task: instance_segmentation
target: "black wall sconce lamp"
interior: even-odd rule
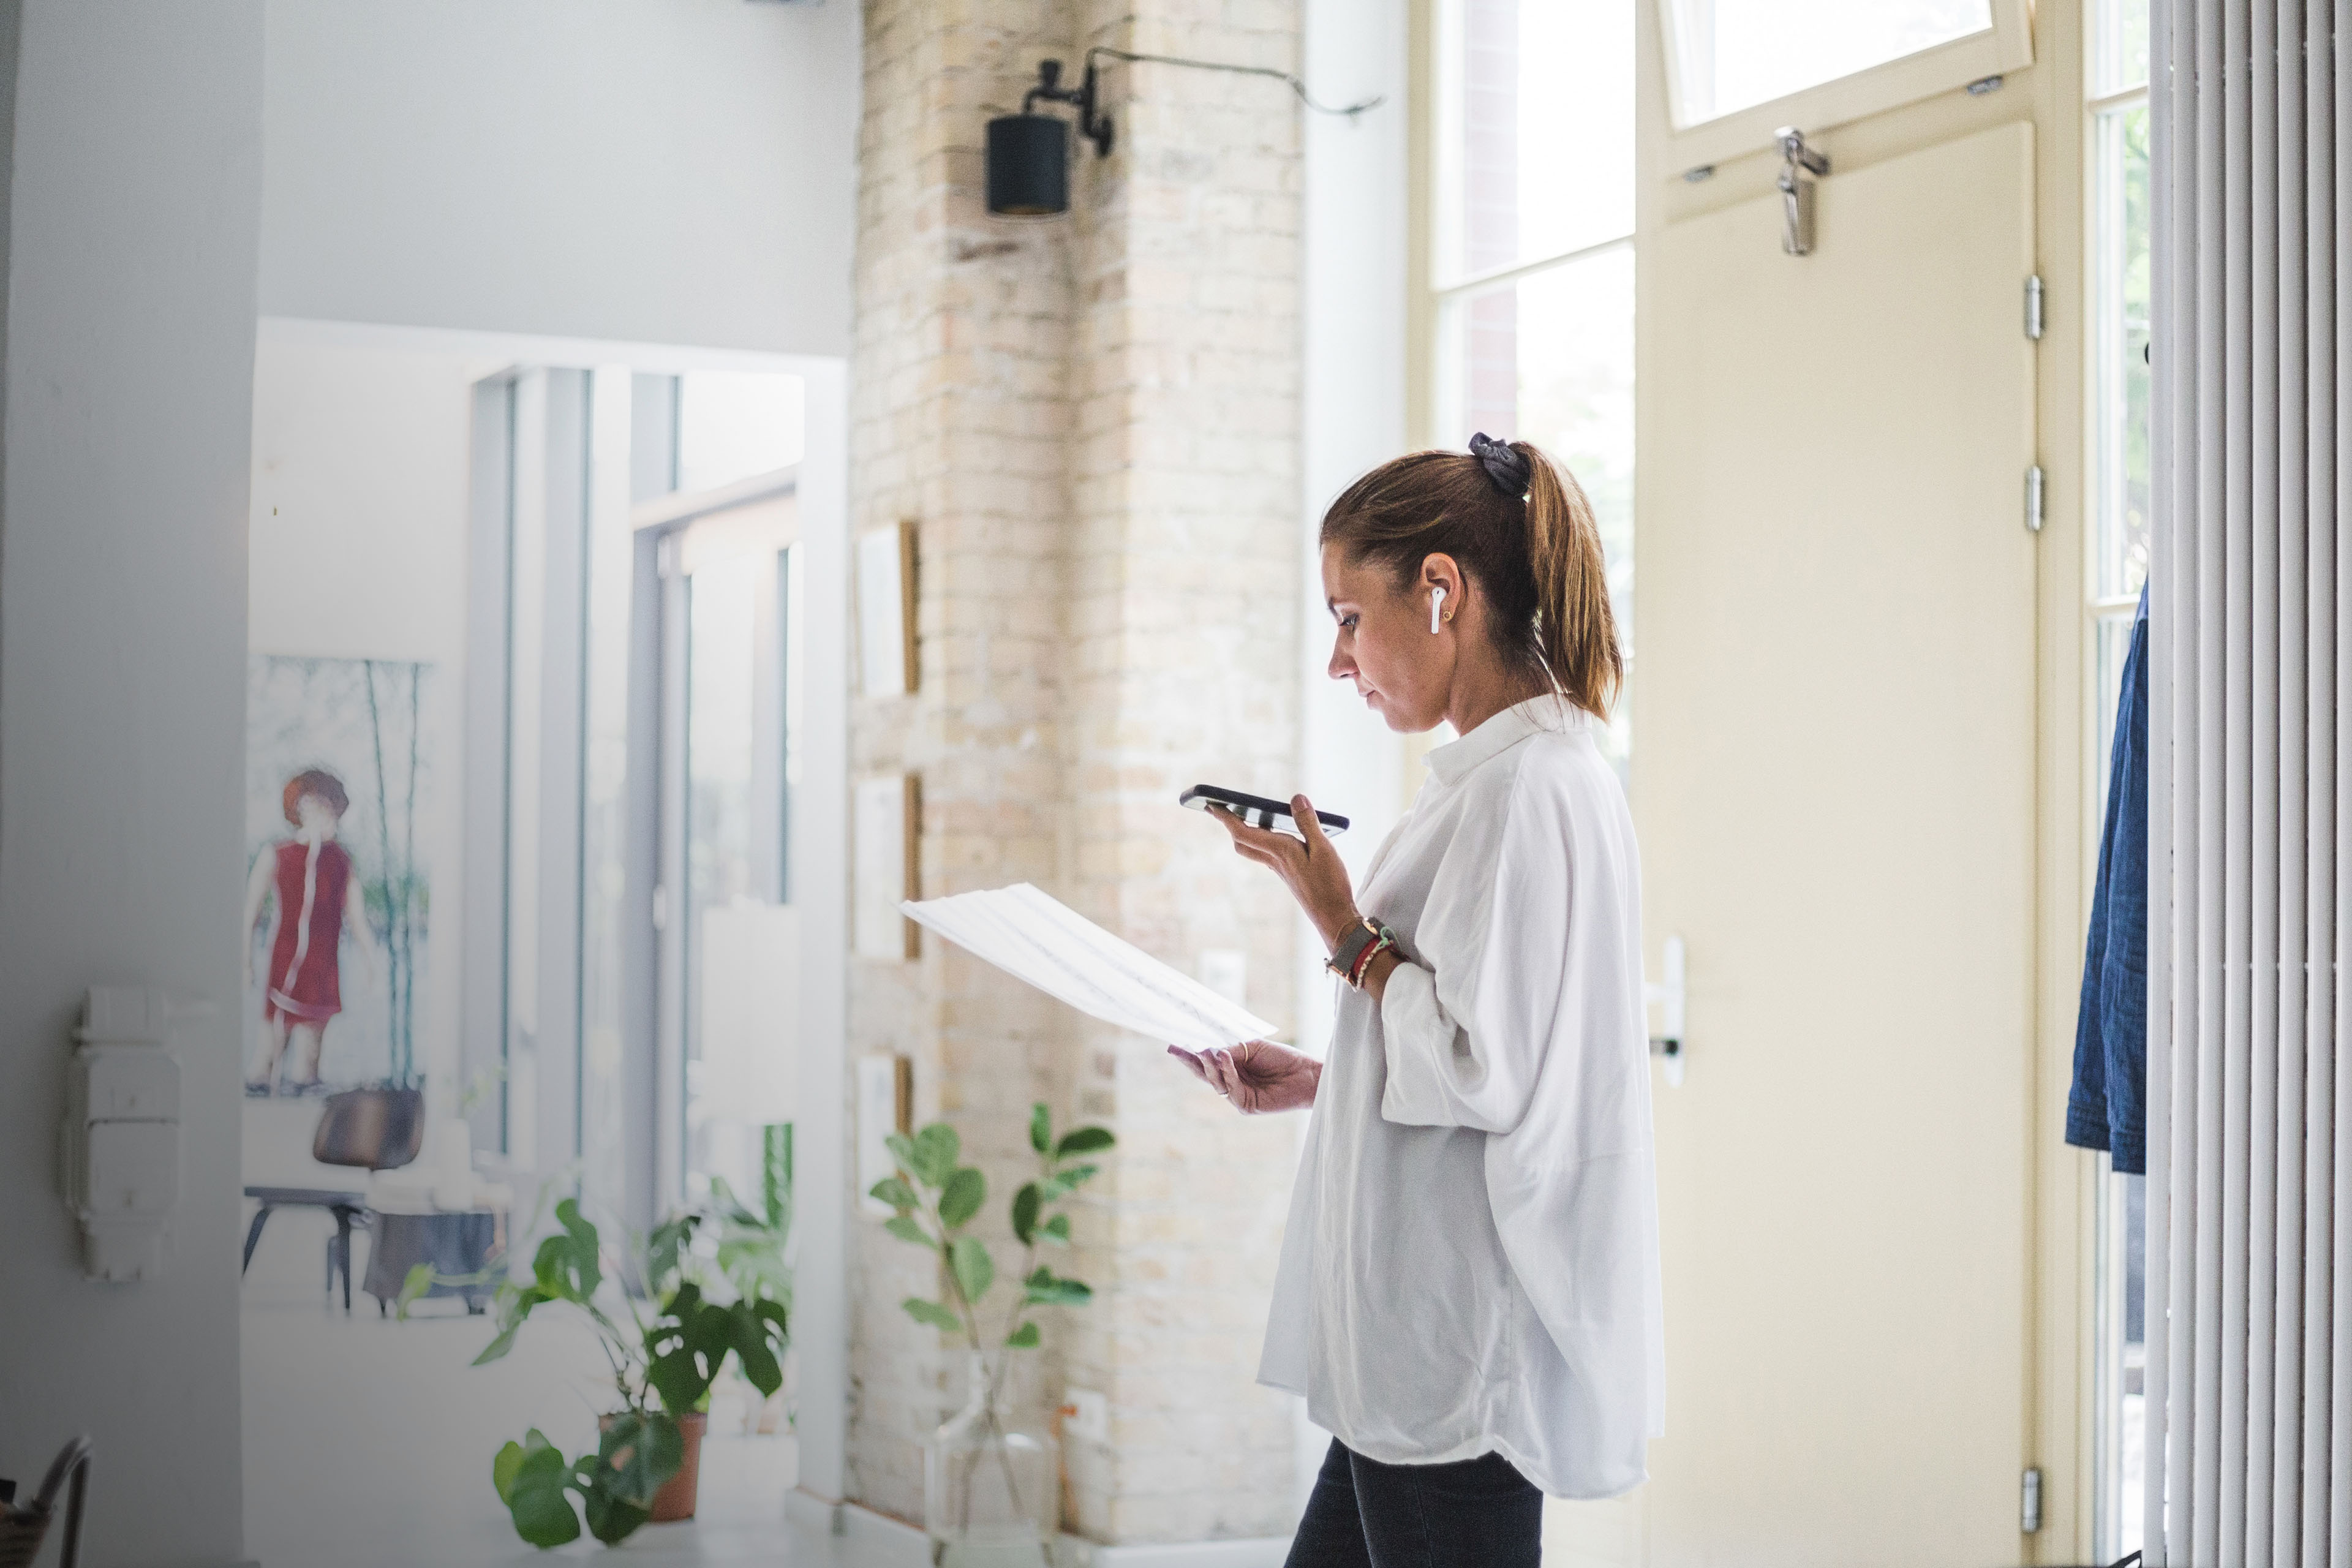
[[[1045,216],[1068,211],[1070,121],[1034,111],[1038,101],[1069,103],[1076,109],[1078,132],[1093,142],[1097,156],[1108,156],[1116,142],[1113,122],[1099,102],[1099,58],[1268,77],[1284,81],[1309,110],[1352,118],[1382,103],[1379,95],[1339,109],[1318,104],[1297,76],[1267,68],[1233,65],[1138,53],[1099,46],[1087,49],[1078,87],[1061,86],[1062,61],[1050,59],[1040,61],[1037,82],[1024,95],[1020,114],[995,117],[988,122],[986,141],[986,190],[988,212],[1003,216]]]

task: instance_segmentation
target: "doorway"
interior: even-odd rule
[[[1818,0],[1765,7],[1721,0],[1659,0],[1643,7],[1637,222],[1640,715],[1631,790],[1645,852],[1647,936],[1687,944],[1689,988],[1682,1080],[1663,1080],[1656,1109],[1669,1338],[1667,1431],[1622,1561],[1832,1563],[2031,1562],[2036,1547],[2036,1163],[2040,982],[2040,359],[2025,310],[2040,253],[2036,112],[2015,77],[2033,58],[2025,6],[1982,0]]]
[[[845,388],[838,362],[309,322],[264,322],[256,378],[255,668],[278,683],[350,664],[384,703],[384,770],[394,814],[376,801],[374,747],[354,753],[351,843],[377,883],[383,840],[416,874],[413,1026],[415,1077],[433,1116],[424,1152],[377,1195],[437,1213],[454,1173],[471,1167],[470,1203],[501,1215],[506,1255],[528,1261],[556,1198],[579,1194],[611,1238],[719,1178],[754,1205],[773,1141],[754,1131],[796,1098],[839,1101],[838,1053],[730,1065],[696,1113],[685,1045],[714,1035],[707,1015],[679,1020],[674,1181],[656,1191],[651,1100],[659,1008],[708,1004],[685,975],[662,980],[653,892],[662,873],[660,770],[677,756],[709,826],[674,837],[701,858],[700,944],[742,904],[771,923],[740,941],[791,1016],[839,1034],[839,931],[793,929],[773,963],[760,952],[784,898],[843,899],[845,795]],[[571,1450],[588,1444],[610,1378],[590,1343],[550,1324],[495,1367],[470,1366],[493,1331],[454,1293],[375,1307],[365,1234],[354,1240],[355,1310],[320,1290],[320,1217],[298,1212],[273,1219],[245,1286],[247,1542],[266,1559],[351,1564],[481,1560],[520,1546],[487,1476],[498,1445],[537,1425]],[[803,1484],[838,1496],[843,1312],[838,1126],[803,1132],[795,1323]],[[737,1439],[722,1407],[704,1464],[705,1536],[772,1543],[792,1473],[779,1440]],[[309,1159],[319,1101],[285,1095],[249,1101],[247,1183],[285,1186],[372,1179]],[[793,449],[751,448],[719,416],[727,383],[792,384]],[[663,637],[673,622],[701,668],[691,750],[662,746]],[[663,543],[678,569],[683,620],[664,605]],[[380,1040],[355,1026],[328,1040],[349,1056]],[[278,750],[311,757],[318,746],[291,735]],[[320,1420],[320,1410],[368,1411],[369,1420]]]

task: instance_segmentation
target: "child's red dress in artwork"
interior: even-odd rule
[[[339,953],[352,861],[344,847],[331,838],[309,844],[295,838],[275,846],[275,889],[279,915],[271,953],[265,1017],[322,1024],[340,1013]]]

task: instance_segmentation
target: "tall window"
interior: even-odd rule
[[[2147,565],[2150,508],[2147,0],[2098,0],[2094,8],[2087,89],[2095,216],[2091,237],[2093,482],[2086,608],[2096,676],[2088,742],[2095,759],[2085,814],[2095,830],[2103,817],[2122,673]],[[2103,1156],[2099,1215],[2097,1432],[2097,1550],[2103,1562],[2139,1548],[2145,1477],[2145,1177],[2106,1172]]]
[[[1601,524],[1621,633],[1632,647],[1633,396],[1633,0],[1438,0],[1433,258],[1436,440],[1458,447],[1475,431],[1534,442],[1570,468],[1591,500]],[[1622,763],[1628,731],[1622,703],[1612,735]]]

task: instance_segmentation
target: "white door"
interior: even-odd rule
[[[2034,348],[2023,332],[2024,284],[2034,268],[2032,124],[2018,120],[1945,135],[1892,89],[1864,97],[1871,135],[1817,134],[1832,164],[1816,184],[1812,253],[1783,252],[1783,198],[1754,163],[1727,174],[1725,199],[1646,203],[1639,237],[1637,700],[1632,787],[1645,858],[1649,935],[1685,939],[1690,984],[1685,1079],[1656,1097],[1670,1394],[1633,1553],[1654,1563],[1990,1564],[2030,1561],[2018,1503],[2029,1426],[2032,1079],[2034,982],[2035,542],[2024,514],[2034,447]],[[1822,13],[1774,47],[1841,49],[1832,1],[1663,0],[1685,89],[1715,47],[1708,91],[1773,79],[1736,41],[1758,12]],[[1872,25],[1907,9],[1969,47],[1968,4],[1874,0]],[[1696,132],[1653,123],[1653,170]]]

